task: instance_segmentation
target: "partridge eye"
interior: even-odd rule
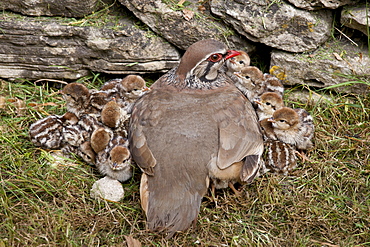
[[[278,120],[281,122],[285,122],[286,121],[282,119]]]
[[[245,76],[246,79],[250,79],[250,77],[249,76]]]
[[[238,63],[243,64],[244,64],[244,61],[241,61]]]
[[[222,55],[220,54],[213,54],[207,59],[212,62],[217,62],[221,60],[222,59]]]
[[[271,105],[271,103],[270,102],[266,102],[266,105]]]

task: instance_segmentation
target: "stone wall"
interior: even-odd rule
[[[10,79],[22,78],[32,80],[49,78],[53,79],[74,80],[87,75],[92,71],[117,75],[126,74],[164,73],[177,64],[182,52],[190,45],[198,40],[212,37],[224,41],[230,48],[246,50],[252,58],[264,55],[273,73],[289,85],[304,84],[320,88],[357,78],[370,81],[370,64],[368,44],[368,28],[370,8],[363,1],[349,0],[317,0],[313,1],[295,0],[216,0],[204,1],[192,0],[186,1],[156,0],[120,0],[116,3],[93,0],[84,1],[70,0],[11,0],[0,2],[0,7],[4,10],[0,16],[0,77]],[[368,87],[364,85],[356,85],[349,90],[356,93],[367,92]]]

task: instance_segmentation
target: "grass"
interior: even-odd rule
[[[27,82],[15,84],[0,80],[0,131],[0,246],[126,246],[124,236],[132,236],[145,246],[370,246],[370,167],[369,160],[370,126],[369,122],[370,96],[342,95],[328,93],[332,100],[323,99],[318,102],[309,101],[305,102],[293,101],[287,97],[286,101],[290,106],[306,108],[313,115],[316,125],[315,146],[308,154],[312,162],[299,163],[298,167],[289,177],[268,173],[257,179],[250,185],[241,186],[245,195],[238,199],[229,189],[217,191],[218,201],[217,207],[208,196],[203,200],[196,228],[179,234],[172,239],[166,240],[160,235],[145,231],[145,217],[139,203],[139,183],[140,173],[137,168],[132,179],[124,183],[125,197],[120,203],[92,200],[89,195],[92,184],[101,177],[94,168],[77,159],[65,165],[52,166],[53,160],[51,153],[33,146],[28,137],[28,128],[31,123],[50,114],[62,114],[65,110],[64,102],[58,92],[58,83],[52,87],[45,84],[37,85]],[[80,81],[92,89],[98,87],[105,80],[99,74]],[[309,95],[319,93],[309,89]],[[287,90],[288,97],[291,90]]]

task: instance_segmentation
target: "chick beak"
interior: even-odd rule
[[[226,58],[225,56],[225,60],[226,60],[233,57],[240,55],[241,55],[238,51],[232,50],[228,50],[227,53]]]
[[[273,118],[269,118],[267,121],[274,123],[276,122]]]
[[[260,105],[262,105],[262,102],[257,100],[254,101],[254,102]]]
[[[118,163],[114,162],[112,165],[112,169],[115,170],[117,169]]]
[[[239,73],[241,72],[234,72],[234,76],[235,75],[240,78],[243,78],[241,74]]]

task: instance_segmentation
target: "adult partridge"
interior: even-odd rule
[[[263,151],[263,140],[258,124],[256,114],[251,104],[220,69],[226,60],[240,54],[235,51],[226,49],[224,43],[211,39],[196,42],[190,46],[184,54],[179,65],[157,80],[151,87],[150,91],[137,100],[133,108],[130,125],[129,138],[132,157],[143,171],[140,188],[141,204],[146,214],[147,220],[147,226],[148,230],[164,231],[168,233],[167,238],[172,237],[175,232],[188,229],[192,223],[196,223],[202,198],[206,194],[209,184],[209,179],[231,179],[238,178],[242,181],[252,181],[258,172],[260,157]],[[237,174],[230,174],[231,166],[243,160],[241,168]]]

